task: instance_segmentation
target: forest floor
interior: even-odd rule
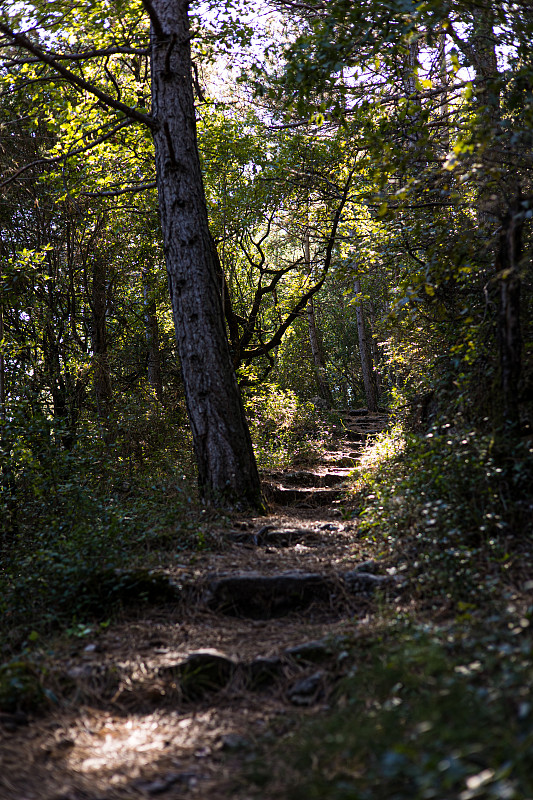
[[[0,800],[122,800],[155,796],[209,800],[283,797],[291,768],[284,775],[283,754],[271,765],[274,782],[249,780],[257,754],[329,711],[340,680],[354,667],[349,652],[355,637],[372,636],[377,625],[409,613],[410,601],[396,570],[358,530],[358,521],[345,502],[349,472],[357,463],[365,443],[387,426],[386,416],[367,414],[344,415],[342,435],[335,435],[319,464],[264,475],[273,511],[267,518],[232,517],[211,534],[216,548],[181,552],[178,563],[161,564],[157,572],[168,584],[167,602],[123,609],[122,615],[83,639],[64,638],[57,642],[46,664],[49,693],[57,701],[43,713],[0,713]]]
[[[342,667],[342,642],[355,623],[371,625],[374,587],[394,582],[372,561],[374,553],[358,539],[356,522],[343,520],[343,485],[356,462],[365,439],[384,429],[387,419],[379,414],[347,418],[344,437],[334,438],[320,465],[265,475],[273,511],[268,517],[234,519],[217,533],[217,551],[182,552],[179,564],[160,565],[174,586],[189,589],[188,601],[148,607],[141,612],[128,611],[95,636],[56,645],[48,673],[57,697],[69,690],[70,703],[45,715],[0,714],[0,799],[5,800],[106,800],[155,796],[216,798],[249,796],[247,789],[238,787],[239,764],[248,757],[258,739],[274,726],[279,733],[296,710],[302,716],[316,715],[327,706],[329,694]]]

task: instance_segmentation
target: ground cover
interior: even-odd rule
[[[527,567],[509,558],[498,562],[495,547],[462,549],[464,574],[477,563],[477,596],[454,590],[458,581],[438,582],[444,566],[428,555],[439,550],[430,536],[422,553],[413,504],[385,517],[386,503],[397,509],[402,473],[390,460],[399,458],[399,433],[381,433],[390,423],[381,415],[343,413],[330,418],[330,433],[310,468],[298,463],[284,469],[275,464],[262,475],[272,508],[268,517],[218,516],[187,521],[187,533],[162,550],[150,545],[139,559],[92,574],[87,596],[103,605],[61,631],[33,628],[0,667],[0,798],[86,800],[150,797],[331,798],[524,798],[532,796],[530,757],[533,730],[529,692],[531,677],[531,585]],[[405,537],[394,536],[403,517]],[[394,485],[386,470],[397,470]]]

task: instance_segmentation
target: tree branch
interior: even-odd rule
[[[81,78],[58,62],[54,58],[32,42],[25,34],[15,32],[4,23],[0,21],[0,32],[13,41],[15,45],[31,53],[42,62],[47,64],[55,71],[61,75],[73,85],[88,92],[96,97],[108,107],[121,112],[132,120],[142,123],[152,129],[156,123],[152,116],[142,113],[107,94],[86,80]]]
[[[262,345],[243,352],[242,357],[246,359],[254,358],[266,354],[275,347],[279,345],[284,334],[291,324],[305,307],[310,299],[320,290],[326,279],[331,263],[333,253],[333,249],[336,239],[336,234],[343,210],[348,198],[349,190],[355,170],[355,168],[350,171],[344,189],[341,200],[335,214],[327,245],[322,276],[319,281],[315,284],[303,295],[273,336],[269,341]]]
[[[88,144],[55,157],[38,159],[19,168],[17,171],[0,183],[0,189],[8,185],[14,181],[23,173],[36,166],[45,165],[50,165],[55,164],[72,157],[88,151],[117,133],[121,129],[133,123],[131,119],[123,121],[101,136]]]
[[[151,189],[156,188],[156,182],[154,181],[132,186],[124,187],[120,189],[97,192],[80,192],[80,196],[89,197],[113,197],[128,193],[142,192]]]
[[[76,61],[119,54],[134,55],[149,55],[149,48],[137,48],[121,46],[114,46],[107,48],[90,50],[73,53],[50,53],[49,56],[56,61],[61,61],[65,60]],[[4,63],[6,67],[28,65],[42,63],[42,59],[38,57],[23,59],[14,58]]]

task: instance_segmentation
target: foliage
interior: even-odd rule
[[[83,424],[75,447],[68,449],[61,447],[62,426],[21,404],[15,415],[3,425],[2,447],[3,462],[9,459],[10,468],[0,488],[3,528],[0,575],[3,628],[13,628],[16,637],[18,626],[31,624],[36,631],[57,623],[68,625],[74,616],[104,616],[121,601],[120,581],[117,577],[106,592],[102,575],[140,563],[146,564],[159,550],[171,551],[197,544],[193,490],[182,470],[190,472],[192,459],[188,434],[175,426],[172,440],[163,434],[174,421],[171,415],[154,402],[147,409],[138,408],[135,420],[132,409],[125,409],[118,425],[110,421],[106,427]]]
[[[299,461],[314,460],[322,445],[320,439],[324,432],[324,424],[311,403],[299,400],[295,393],[289,390],[283,392],[275,385],[266,386],[246,399],[246,410],[259,467],[273,469],[287,467]]]
[[[528,439],[509,445],[469,427],[458,415],[453,421],[434,425],[426,434],[403,432],[400,427],[382,435],[354,472],[356,494],[362,507],[360,519],[361,533],[394,559],[400,569],[408,571],[410,584],[413,594],[436,607],[466,603],[472,608],[500,598],[506,584],[519,579],[521,564],[533,545],[531,517],[532,448]]]
[[[7,662],[0,665],[0,711],[7,712],[13,712],[38,709],[46,705],[50,698],[42,682],[42,675],[37,665],[28,659]]]
[[[414,624],[400,620],[356,638],[342,660],[347,674],[336,689],[335,708],[318,722],[313,721],[284,736],[268,755],[268,767],[260,759],[251,769],[252,778],[268,796],[301,798],[422,800],[455,796],[461,800],[507,800],[529,797],[533,790],[533,773],[529,756],[533,740],[533,721],[528,697],[531,678],[531,610],[522,618],[511,603],[508,612],[474,628]]]

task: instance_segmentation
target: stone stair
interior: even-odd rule
[[[383,562],[369,561],[353,521],[340,519],[351,469],[357,464],[363,445],[386,428],[387,418],[358,409],[341,413],[342,427],[338,427],[320,464],[310,469],[272,471],[264,475],[265,492],[271,505],[271,517],[237,520],[219,532],[220,549],[178,555],[174,566],[148,573],[116,576],[131,593],[147,578],[144,590],[151,605],[136,621],[113,625],[47,673],[52,688],[64,698],[65,712],[55,712],[51,728],[36,719],[9,732],[13,758],[4,762],[13,797],[34,797],[17,774],[18,752],[47,749],[54,754],[44,761],[35,756],[32,767],[42,800],[114,798],[144,798],[160,794],[169,800],[239,798],[222,780],[227,759],[235,764],[268,720],[300,708],[321,708],[344,668],[348,631],[354,631],[354,620],[371,618],[376,596],[382,601],[400,596],[402,585]],[[110,751],[118,741],[125,752],[111,782],[106,766],[97,774],[98,755],[108,738]],[[153,759],[137,754],[149,752],[160,735],[162,743]],[[142,733],[142,719],[149,719],[148,733]],[[76,709],[80,702],[85,706],[82,716]],[[105,718],[103,739],[99,719]],[[129,594],[124,607],[133,604]],[[148,588],[153,576],[155,589]]]

